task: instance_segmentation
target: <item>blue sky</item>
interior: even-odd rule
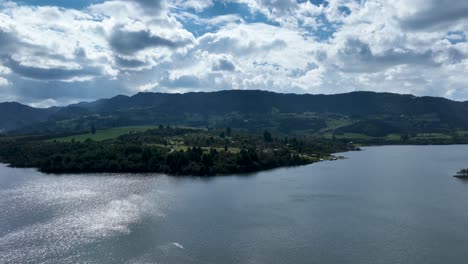
[[[456,100],[468,100],[468,42],[468,2],[443,0],[331,0],[327,1],[311,0],[98,0],[30,0],[18,1],[0,0],[0,95],[3,101],[17,101],[39,107],[65,104],[145,91],[168,92],[212,91],[230,89],[259,89],[280,92],[333,94],[359,90],[441,96]]]

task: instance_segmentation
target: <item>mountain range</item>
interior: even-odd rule
[[[13,102],[0,103],[0,129],[5,132],[22,134],[37,133],[56,133],[84,131],[93,126],[100,128],[139,125],[178,125],[198,127],[230,127],[240,129],[261,131],[268,129],[278,133],[360,133],[372,136],[382,136],[392,133],[444,133],[452,131],[468,129],[468,102],[462,102],[436,97],[418,97],[411,95],[369,92],[355,92],[331,95],[285,94],[255,90],[231,90],[227,91],[189,93],[181,94],[155,93],[139,93],[132,96],[119,95],[111,98],[75,104],[64,107],[35,108]]]

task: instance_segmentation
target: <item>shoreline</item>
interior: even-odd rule
[[[170,177],[205,178],[220,177],[240,175],[249,175],[262,172],[265,172],[278,169],[300,167],[326,161],[337,161],[347,159],[347,157],[342,154],[359,151],[365,151],[366,148],[385,147],[400,147],[411,146],[415,147],[432,146],[452,146],[457,145],[464,146],[468,146],[468,144],[427,144],[423,145],[415,144],[402,144],[396,145],[376,145],[362,146],[346,151],[333,153],[328,156],[324,156],[316,160],[297,165],[281,166],[270,167],[263,169],[247,171],[242,171],[226,173],[204,174],[174,174],[161,171],[155,171],[141,170],[143,171],[121,170],[116,171],[108,170],[82,170],[80,171],[74,170],[58,172],[43,170],[38,166],[15,166],[4,159],[0,157],[0,163],[10,168],[27,169],[33,169],[41,173],[58,176],[67,175],[100,174],[124,174],[128,175],[145,174],[156,174],[165,175]],[[460,179],[468,179],[468,176],[462,176],[454,175],[453,177]]]
[[[331,161],[337,161],[347,159],[345,156],[339,155],[335,155],[341,153],[353,152],[357,150],[349,150],[351,151],[333,153],[329,156],[322,159],[298,165],[284,166],[280,166],[274,167],[258,170],[243,172],[235,172],[224,174],[208,174],[204,175],[186,174],[172,174],[159,171],[78,171],[56,172],[52,172],[41,170],[40,167],[34,166],[15,166],[8,162],[4,160],[0,159],[0,164],[2,164],[9,168],[16,169],[33,169],[41,173],[48,175],[62,176],[69,175],[99,174],[124,174],[128,175],[147,174],[156,174],[165,175],[171,177],[204,178],[221,177],[241,175],[248,175],[257,173],[270,171],[278,169],[285,169],[290,168],[301,167],[310,165],[322,162]]]

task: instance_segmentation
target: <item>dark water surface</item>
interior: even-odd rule
[[[160,175],[71,175],[57,176],[41,174],[32,169],[12,169],[0,164],[0,263],[333,263],[416,263],[468,263],[468,182],[451,177],[457,170],[468,167],[468,146],[454,146],[395,146],[367,148],[363,151],[343,154],[349,159],[258,173],[248,176],[232,176],[207,179],[177,178]]]

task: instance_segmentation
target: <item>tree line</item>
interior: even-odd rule
[[[123,172],[128,173],[140,172],[145,173],[149,172],[164,173],[175,175],[214,175],[252,172],[286,166],[294,166],[307,164],[315,161],[320,156],[349,149],[347,145],[330,142],[320,142],[286,138],[282,139],[273,137],[271,133],[265,130],[263,135],[258,135],[242,133],[233,133],[230,128],[220,131],[206,131],[198,129],[186,129],[166,127],[162,126],[158,129],[153,129],[142,132],[126,134],[115,139],[103,141],[94,141],[89,139],[83,142],[74,141],[66,142],[61,142],[50,140],[12,140],[14,139],[0,141],[0,156],[2,160],[16,167],[35,167],[44,172],[53,173]]]

